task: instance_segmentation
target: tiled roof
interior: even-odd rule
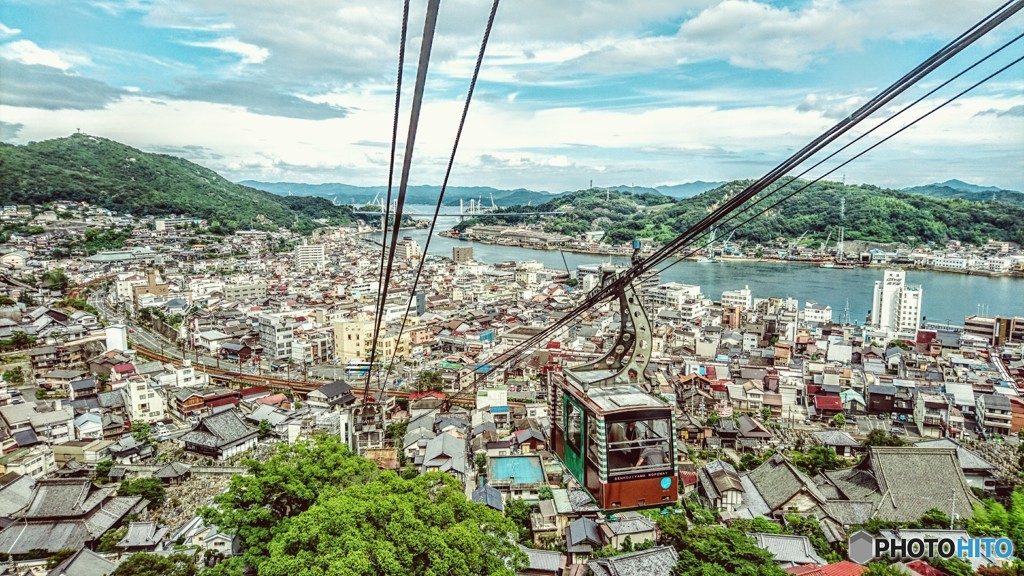
[[[86,548],[83,548],[58,565],[46,575],[49,576],[93,576],[109,574],[115,570],[117,565],[96,553]]]
[[[626,554],[613,557],[592,560],[586,564],[595,576],[670,576],[679,559],[676,550],[670,546],[663,546]]]
[[[968,487],[954,449],[899,447],[870,447],[867,460],[861,464],[869,466],[878,482],[882,497],[875,514],[876,519],[903,522],[913,521],[922,517],[927,510],[934,508],[937,502],[950,503],[962,517],[972,518],[974,505],[978,502]]]
[[[130,522],[125,537],[120,540],[116,545],[121,548],[146,547],[154,547],[162,540],[168,529],[160,527],[154,522]]]
[[[823,504],[827,500],[811,479],[781,454],[776,454],[746,475],[753,483],[764,500],[772,510],[776,510],[802,490],[806,490],[809,494]]]
[[[828,562],[815,551],[807,536],[784,535],[780,534],[754,533],[752,536],[758,546],[772,554],[780,565],[787,566],[806,564],[824,565]]]

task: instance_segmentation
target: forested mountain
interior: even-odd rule
[[[957,180],[950,180],[945,182],[927,185],[904,188],[903,191],[908,193],[939,198],[954,198],[978,202],[997,202],[1024,207],[1024,193],[987,186],[977,186]]]
[[[840,226],[844,227],[846,240],[868,240],[878,242],[940,242],[955,240],[977,244],[993,239],[1024,243],[1024,208],[998,203],[980,203],[957,199],[937,199],[869,185],[846,185],[835,182],[819,182],[735,231],[734,239],[767,243],[781,237],[792,239],[806,233],[806,238],[824,240],[830,231],[836,237]],[[624,242],[637,237],[666,241],[694,224],[719,205],[741,191],[751,181],[735,181],[692,198],[679,200],[652,193],[633,194],[603,190],[586,190],[564,195],[542,205],[530,207],[510,207],[508,211],[563,211],[571,213],[545,222],[545,227],[550,230],[574,235],[589,230],[604,230],[608,242]],[[806,183],[797,181],[778,190],[767,200],[720,228],[719,239],[729,235],[731,227]],[[845,198],[845,220],[840,217],[841,201]],[[499,216],[486,218],[486,222],[498,221]]]
[[[240,228],[282,226],[298,231],[309,231],[315,227],[314,219],[326,219],[329,223],[342,224],[352,221],[351,209],[345,206],[335,206],[328,199],[313,197],[284,197],[230,182],[211,170],[177,157],[147,153],[110,140],[79,133],[67,137],[19,146],[0,144],[0,201],[4,204],[42,204],[55,200],[83,201],[115,211],[137,215],[165,215],[180,214],[208,219],[211,232],[225,232]]]

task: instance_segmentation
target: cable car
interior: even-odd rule
[[[550,402],[552,442],[557,458],[603,510],[614,510],[667,505],[678,500],[678,478],[675,455],[672,406],[653,393],[653,383],[645,374],[652,350],[651,327],[634,286],[629,284],[617,294],[620,305],[620,332],[610,351],[596,361],[550,373],[552,393]],[[614,279],[614,273],[608,272],[602,280],[607,283]]]

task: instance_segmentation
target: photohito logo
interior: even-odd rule
[[[957,558],[964,559],[983,558],[1009,559],[1013,557],[1013,542],[1007,538],[970,538],[939,536],[915,536],[907,538],[888,538],[876,537],[864,531],[858,531],[850,536],[849,541],[848,553],[850,560],[863,565],[878,558],[901,559],[919,559],[939,557],[944,559]]]

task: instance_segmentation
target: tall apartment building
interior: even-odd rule
[[[301,269],[322,269],[326,263],[325,248],[323,244],[304,244],[295,247],[294,254],[296,266]]]
[[[921,321],[922,290],[921,286],[908,286],[905,282],[905,271],[896,269],[885,270],[883,281],[875,281],[871,319],[873,326],[898,336],[913,337]]]
[[[421,256],[421,249],[419,245],[412,237],[406,236],[395,245],[395,254],[398,259],[407,261],[410,260],[418,260]]]
[[[295,325],[293,313],[263,313],[258,316],[260,343],[263,348],[263,354],[265,359],[273,360],[288,359],[292,357],[292,346],[294,339],[294,331]]]
[[[452,257],[456,264],[470,262],[473,258],[473,247],[459,247],[457,246],[452,248]]]
[[[1024,342],[1024,317],[994,317],[975,315],[964,318],[964,332],[987,339],[992,346],[1003,346],[1004,344]]]

